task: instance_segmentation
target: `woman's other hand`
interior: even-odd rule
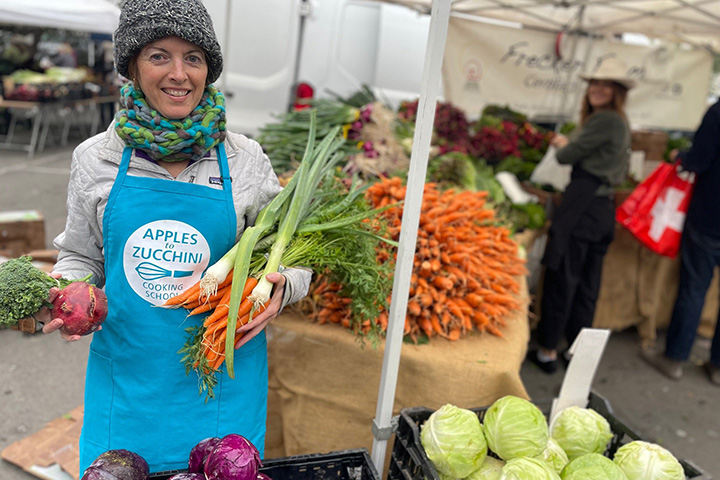
[[[285,277],[279,273],[271,273],[266,275],[266,279],[270,282],[274,284],[273,293],[265,310],[254,316],[250,322],[238,328],[236,332],[243,335],[241,339],[236,344],[236,350],[260,333],[277,315],[281,307],[284,293],[284,288],[286,281]]]
[[[678,154],[679,154],[679,150],[677,149],[672,149],[669,153],[669,158],[670,162],[675,162]]]
[[[559,149],[565,147],[569,142],[568,138],[564,135],[560,134],[557,134],[552,138],[551,143],[554,147]]]

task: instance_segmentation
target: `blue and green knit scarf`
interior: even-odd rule
[[[226,115],[224,97],[221,92],[211,85],[207,87],[197,107],[183,120],[170,120],[164,117],[157,111],[149,107],[142,92],[135,89],[133,83],[128,83],[121,90],[121,103],[124,107],[116,115],[115,130],[128,147],[139,149],[148,154],[152,159],[173,162],[199,159],[226,138]]]

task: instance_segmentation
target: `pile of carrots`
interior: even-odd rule
[[[519,308],[520,279],[526,274],[525,262],[519,256],[519,245],[511,238],[509,230],[498,221],[493,210],[486,206],[487,191],[439,190],[435,184],[429,183],[425,185],[404,332],[415,341],[422,335],[431,338],[437,336],[456,341],[474,330],[501,336],[507,315]],[[313,295],[317,308],[313,316],[317,321],[348,324],[342,320],[347,317],[347,300],[332,294],[339,290],[321,282],[314,288]],[[392,205],[404,201],[405,190],[400,177],[385,178],[368,188],[366,195],[374,207]],[[400,205],[391,207],[383,213],[388,222],[390,235],[394,241],[399,239],[403,209]],[[378,251],[377,262],[395,261],[395,249],[383,248]],[[375,321],[385,330],[387,324],[387,313],[383,312]]]
[[[199,281],[181,294],[167,300],[162,306],[166,307],[175,308],[181,307],[189,310],[188,316],[203,314],[207,314],[203,322],[202,329],[201,346],[199,354],[192,364],[195,369],[201,366],[209,371],[218,371],[225,360],[225,342],[227,334],[227,326],[232,283],[232,270],[223,282],[219,284],[216,292],[210,295],[205,295]],[[239,307],[237,325],[243,325],[248,322],[253,303],[248,297],[259,281],[254,277],[248,276],[242,294],[242,301]],[[236,346],[241,338],[242,334],[237,334],[235,340]],[[253,314],[260,313],[264,308],[256,308]]]

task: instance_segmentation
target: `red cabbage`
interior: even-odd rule
[[[188,473],[204,473],[204,465],[208,456],[220,441],[220,438],[216,437],[211,437],[200,441],[197,445],[193,447],[190,453],[188,464]]]
[[[96,458],[90,466],[83,477],[83,480],[114,480],[113,476],[119,480],[146,480],[149,475],[149,467],[145,459],[136,453],[122,449],[106,451]],[[99,471],[112,476],[99,476]]]
[[[258,474],[257,480],[272,480],[269,476],[261,472]]]
[[[205,480],[205,476],[201,473],[180,473],[175,475],[174,475],[167,480]]]
[[[114,475],[106,471],[91,466],[86,469],[83,476],[82,476],[81,480],[121,480]]]
[[[257,480],[259,469],[262,465],[258,451],[252,443],[243,436],[236,434],[229,434],[221,439],[216,446],[208,456],[204,468],[207,480]]]

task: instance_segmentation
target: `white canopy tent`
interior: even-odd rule
[[[560,32],[565,31],[576,31],[599,35],[615,35],[625,33],[640,33],[652,38],[658,38],[670,41],[706,45],[720,50],[720,0],[452,0],[452,12],[515,23],[526,28],[536,28]],[[432,0],[383,0],[390,3],[404,5],[428,14]]]
[[[392,432],[392,416],[402,345],[403,328],[417,235],[424,182],[441,75],[441,70],[450,14],[455,13],[511,22],[523,27],[561,32],[576,32],[600,36],[639,33],[655,38],[703,45],[716,51],[720,45],[720,0],[380,0],[406,6],[424,13],[431,13],[430,28],[409,173],[389,318],[389,323],[375,417],[372,425],[374,435],[372,457],[374,464],[381,470],[386,456],[387,442]]]
[[[117,26],[120,12],[119,8],[107,0],[1,0],[0,5],[0,24],[46,28],[54,28],[97,33],[107,33],[112,34]]]

